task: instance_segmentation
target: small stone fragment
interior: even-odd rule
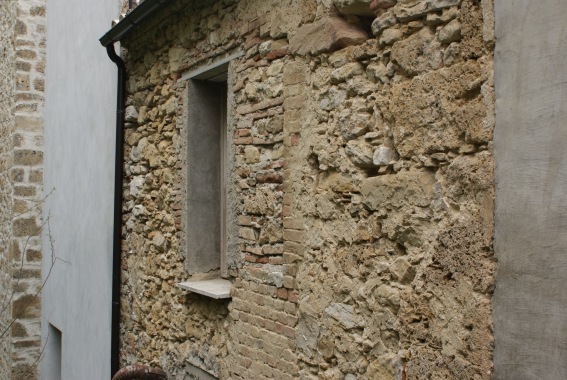
[[[387,9],[392,7],[396,5],[397,4],[397,0],[373,0],[370,5],[370,9],[375,12],[377,12],[382,9]]]
[[[260,155],[259,150],[257,147],[253,146],[246,146],[245,149],[244,157],[244,161],[247,163],[256,163],[260,161]]]
[[[341,132],[343,136],[346,140],[351,140],[363,135],[369,130],[370,124],[371,115],[366,113],[352,113],[350,109],[347,109],[340,113],[339,124]]]
[[[130,123],[139,121],[138,120],[138,113],[136,109],[133,105],[129,105],[131,106],[126,107],[125,114],[125,121]]]
[[[406,258],[400,257],[391,264],[389,268],[390,272],[396,277],[399,282],[403,284],[407,284],[411,282],[415,275],[415,270],[407,260]]]
[[[271,40],[267,41],[259,45],[259,50],[258,48],[259,54],[263,57],[264,57],[271,52],[279,50],[285,48],[288,44],[286,39],[284,38],[285,39]]]
[[[381,34],[383,30],[392,26],[397,23],[397,19],[392,11],[388,11],[374,20],[372,24],[372,32],[377,38]]]
[[[354,313],[354,306],[341,303],[332,303],[325,309],[325,313],[326,313],[333,318],[338,321],[341,326],[347,330],[355,328],[363,328],[365,325],[363,318],[355,314]]]
[[[247,227],[242,227],[244,228],[240,228],[238,233],[239,237],[243,238],[243,239],[255,241],[257,238],[254,229]]]
[[[448,44],[454,42],[461,40],[461,24],[458,20],[454,19],[448,24],[440,30],[438,38],[440,42]]]
[[[398,64],[408,75],[415,75],[430,70],[434,70],[440,68],[442,64],[442,59],[441,52],[439,48],[439,43],[435,40],[435,36],[429,28],[425,28],[406,39],[397,42],[393,45],[391,54],[392,60]]]
[[[346,81],[354,76],[362,74],[364,70],[363,66],[358,62],[354,62],[345,65],[339,68],[334,70],[331,74],[331,83],[336,84]]]
[[[429,5],[427,1],[419,1],[409,6],[403,7],[395,7],[395,15],[400,22],[405,22],[417,19],[422,17],[426,15],[429,10],[428,5]]]
[[[379,82],[386,83],[389,81],[389,76],[393,75],[393,71],[389,70],[387,66],[383,62],[373,62],[368,65],[366,69],[367,76],[371,81],[376,82],[381,81]]]
[[[462,0],[429,0],[427,1],[428,5],[428,10],[431,12],[435,12],[442,9],[450,7],[457,6],[461,3]]]
[[[157,231],[152,240],[152,244],[155,246],[158,251],[163,251],[165,247],[166,240],[164,236],[161,232]]]
[[[393,161],[397,161],[399,158],[398,153],[393,149],[387,146],[381,145],[375,151],[373,155],[373,164],[377,166],[386,165],[390,164]]]
[[[461,51],[460,44],[456,42],[454,42],[449,45],[445,51],[444,55],[443,60],[445,66],[451,66],[461,61]]]
[[[333,0],[334,5],[340,14],[347,15],[352,15],[363,16],[367,17],[374,16],[374,13],[370,6],[371,0]]]
[[[398,29],[397,29],[390,28],[383,31],[381,36],[379,40],[380,45],[384,46],[386,45],[390,45],[399,40],[403,37],[403,32]]]
[[[130,192],[130,193],[133,197],[137,197],[141,192],[145,183],[144,176],[136,176],[131,180],[129,188]]]
[[[372,146],[364,140],[352,140],[348,141],[345,147],[345,151],[355,165],[360,167],[365,168],[373,167]]]

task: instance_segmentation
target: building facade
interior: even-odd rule
[[[8,0],[0,3],[0,241],[0,379],[97,379],[110,377],[119,367],[137,363],[163,368],[171,379],[567,379],[564,282],[567,278],[564,232],[567,179],[562,173],[566,117],[567,8],[563,1],[501,0],[213,0],[75,1]]]
[[[206,2],[174,1],[121,41],[128,74],[125,153],[121,359],[123,363],[144,362],[165,368],[175,378],[185,378],[197,368],[217,378],[339,379],[436,378],[490,378],[493,369],[492,294],[494,287],[493,217],[494,205],[493,147],[494,111],[493,60],[494,39],[492,2],[465,1],[373,2],[288,1],[276,4],[251,0]],[[217,300],[181,289],[176,284],[208,276],[223,276],[232,282],[231,300]],[[208,104],[220,104],[223,97],[226,101],[225,159],[209,153],[220,148],[207,140],[218,140],[221,110]],[[217,204],[225,214],[226,234],[217,238],[214,230]],[[203,172],[212,172],[224,179],[225,194],[216,195],[217,182],[203,180]],[[197,256],[206,254],[213,263],[202,267]],[[206,246],[210,240],[226,239],[217,246]],[[223,81],[227,90],[212,90]],[[225,260],[215,257],[219,248]],[[211,161],[220,163],[220,174]],[[195,183],[195,171],[203,183]]]

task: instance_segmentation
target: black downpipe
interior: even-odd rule
[[[119,371],[119,348],[120,326],[120,301],[121,279],[121,260],[122,226],[123,180],[124,146],[124,129],[126,70],[123,60],[117,55],[113,43],[106,46],[107,53],[111,60],[117,65],[118,71],[117,96],[116,127],[115,168],[114,216],[113,238],[112,289],[111,362],[111,378]]]

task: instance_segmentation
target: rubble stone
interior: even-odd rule
[[[306,24],[299,28],[294,36],[290,40],[289,50],[294,54],[303,55],[309,53],[315,55],[324,52],[334,51],[348,46],[359,45],[365,42],[368,37],[366,33],[362,28],[347,22],[341,18],[335,17],[325,17],[311,24]]]
[[[122,41],[128,52],[129,102],[139,113],[126,136],[125,250],[144,254],[123,259],[123,358],[146,363],[156,359],[174,378],[186,378],[189,364],[220,378],[300,378],[359,379],[422,378],[490,378],[492,352],[491,295],[494,282],[492,201],[494,196],[493,161],[488,148],[491,142],[492,51],[479,45],[487,27],[478,16],[489,13],[469,2],[456,0],[284,1],[276,10],[270,2],[220,2],[206,6],[176,0],[159,24],[141,25],[138,37]],[[188,200],[185,178],[187,165],[187,86],[178,74],[242,49],[245,54],[228,64],[227,273],[232,283],[231,300],[218,302],[182,292],[173,285],[188,279],[185,211]],[[347,10],[354,3],[373,5],[372,38],[365,30],[371,20]],[[451,32],[460,22],[461,38]]]

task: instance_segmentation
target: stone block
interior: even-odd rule
[[[400,172],[396,174],[391,174],[368,178],[363,181],[361,191],[363,198],[363,202],[370,210],[398,209],[404,205],[412,205],[422,207],[426,207],[430,205],[433,197],[433,186],[436,181],[432,172],[412,170]]]
[[[25,326],[17,321],[15,321],[11,327],[11,331],[12,337],[20,338],[22,337],[26,337],[28,334],[26,329]]]
[[[339,323],[344,329],[349,330],[355,328],[365,328],[365,323],[363,318],[354,312],[354,306],[342,303],[332,303],[325,309],[325,313],[333,318],[339,322]]]
[[[29,174],[29,181],[32,183],[39,184],[43,184],[43,170],[41,169],[37,170],[31,170]]]
[[[257,240],[256,232],[252,228],[244,227],[245,228],[240,228],[238,233],[239,237],[240,237],[247,240],[253,240],[253,241]]]
[[[14,165],[30,166],[34,166],[42,164],[43,160],[43,152],[34,150],[19,149],[14,151]]]
[[[393,85],[390,99],[386,102],[379,101],[384,119],[391,127],[396,148],[401,157],[409,158],[413,155],[440,152],[450,150],[458,150],[464,142],[488,143],[492,135],[492,126],[485,125],[486,107],[480,93],[480,88],[485,80],[477,64],[469,61],[418,76],[411,81]]]
[[[388,11],[383,14],[375,19],[372,24],[372,30],[373,34],[377,37],[382,33],[382,31],[396,24],[398,21],[393,11]]]
[[[337,84],[343,82],[353,77],[361,74],[364,72],[364,68],[361,64],[357,62],[348,63],[334,70],[331,74],[331,84]]]
[[[37,132],[41,132],[43,127],[43,120],[40,118],[28,116],[16,116],[15,124],[16,130],[22,131]]]
[[[369,38],[365,30],[359,26],[351,24],[339,17],[326,17],[310,24],[306,24],[299,28],[295,34],[290,39],[289,49],[291,53],[298,55],[303,55],[310,54],[315,55],[324,52],[328,52],[340,49],[349,46],[362,44]]]
[[[447,168],[445,184],[447,196],[455,202],[461,203],[466,200],[475,200],[476,204],[483,205],[483,199],[487,196],[492,199],[494,195],[493,183],[494,185],[494,158],[487,152],[482,152],[478,154],[456,157]],[[492,206],[489,205],[488,213],[492,213]]]
[[[14,195],[18,197],[32,197],[36,195],[36,188],[33,186],[14,186]]]
[[[10,171],[10,180],[13,182],[23,182],[25,173],[24,169],[20,168],[12,168]]]
[[[125,114],[125,121],[130,123],[133,122],[137,122],[138,118],[138,112],[134,106],[130,105],[131,106],[126,107]]]
[[[26,252],[26,260],[28,263],[35,262],[40,262],[42,257],[42,252],[38,250],[32,249],[27,249]]]
[[[339,115],[339,126],[343,137],[347,140],[351,140],[361,136],[368,132],[372,125],[373,118],[371,114],[363,112],[354,112],[350,109],[344,109]]]
[[[389,270],[396,278],[399,282],[403,284],[407,284],[411,282],[416,274],[415,269],[408,261],[405,257],[399,257],[390,265]]]
[[[347,15],[355,15],[359,16],[370,17],[374,16],[374,12],[369,5],[372,3],[372,0],[333,0],[333,3],[340,14]]]
[[[41,231],[41,226],[36,222],[36,218],[33,217],[29,218],[19,218],[13,221],[13,230],[14,236],[19,237],[34,236],[38,235]]]
[[[41,301],[40,297],[34,297],[34,295],[25,295],[13,301],[12,308],[12,318],[26,319],[29,318],[38,318],[40,315],[40,307]]]
[[[179,47],[171,47],[168,52],[169,64],[169,68],[172,73],[181,69],[183,65],[183,59],[186,52],[187,51],[183,48]]]
[[[387,165],[398,160],[399,156],[397,152],[392,148],[384,145],[380,145],[373,153],[373,164],[377,166],[383,165]]]
[[[364,140],[356,139],[358,140],[354,140],[348,141],[345,147],[345,151],[347,155],[356,166],[363,168],[370,168],[374,167],[373,158],[373,149],[371,145]]]
[[[456,18],[442,28],[439,32],[438,38],[441,43],[449,44],[452,42],[458,42],[461,38],[461,24]]]
[[[482,293],[489,294],[493,291],[496,263],[493,257],[492,240],[493,221],[491,217],[487,220],[479,215],[471,215],[463,214],[460,218],[441,230],[436,240],[433,258],[434,262],[440,265],[440,270],[444,276],[454,276],[458,274],[469,279],[475,291]],[[432,278],[432,282],[441,281]]]
[[[379,42],[381,46],[386,46],[391,45],[397,41],[398,41],[403,38],[403,33],[401,30],[393,28],[389,28],[385,30],[384,30],[381,35],[379,39]]]
[[[396,42],[392,47],[391,58],[407,75],[412,76],[428,71],[438,69],[442,67],[442,50],[438,42],[435,38],[435,34],[428,28],[424,28],[417,33],[403,40]]]

